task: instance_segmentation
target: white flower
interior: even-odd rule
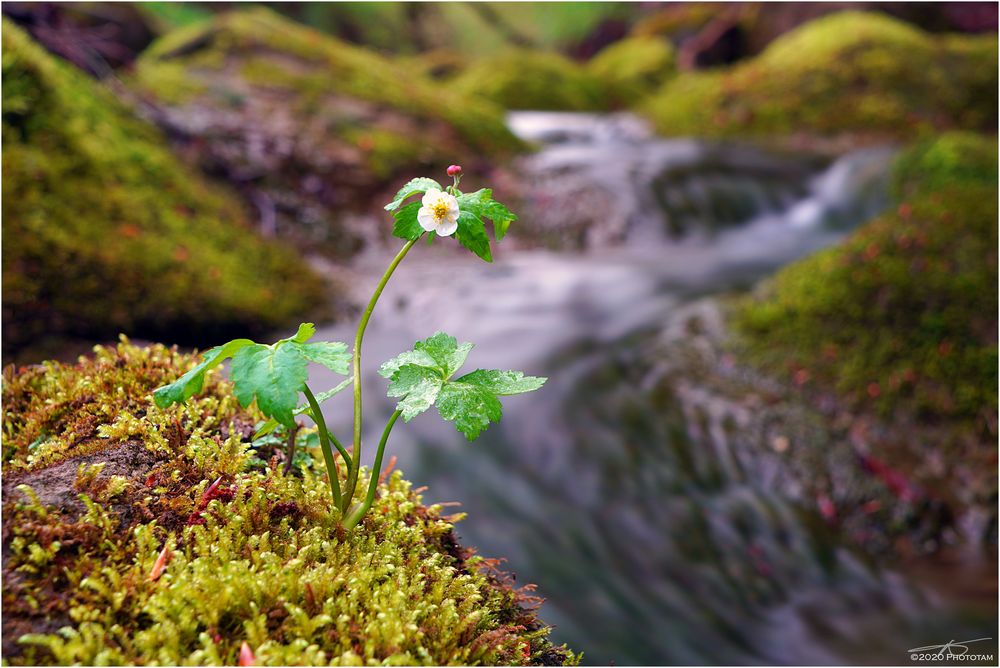
[[[459,213],[459,206],[455,197],[449,194],[436,189],[429,189],[424,195],[421,201],[422,205],[417,214],[417,219],[422,228],[429,232],[436,232],[441,236],[449,236],[455,233],[458,227],[457,220]]]

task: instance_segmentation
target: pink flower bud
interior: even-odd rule
[[[461,175],[462,171],[462,167],[459,165],[452,165],[447,168],[447,175],[453,177]]]

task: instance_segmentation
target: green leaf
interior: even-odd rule
[[[292,343],[308,360],[321,364],[335,373],[342,375],[347,375],[349,371],[349,363],[352,355],[347,351],[347,344],[340,342],[317,342],[308,344]]]
[[[502,416],[502,407],[500,402],[492,392],[477,385],[460,382],[450,382],[442,388],[437,398],[437,409],[442,418],[448,421],[454,421],[457,430],[464,434],[469,441],[475,440],[483,430],[487,428],[491,422],[498,422]]]
[[[405,364],[397,369],[392,376],[386,396],[402,399],[397,403],[397,409],[401,411],[404,421],[409,421],[432,406],[445,381],[438,371],[431,368],[409,364]]]
[[[386,211],[393,211],[399,208],[403,201],[407,198],[415,194],[425,192],[431,189],[443,190],[442,186],[432,179],[423,177],[419,177],[412,180],[402,187],[391,202],[384,207]]]
[[[333,388],[315,395],[316,403],[321,404],[347,387],[353,382],[353,378],[348,378]],[[273,418],[269,418],[268,420],[262,423],[253,436],[253,441],[273,432],[279,426],[279,422]],[[295,416],[310,412],[311,408],[308,402],[297,407],[293,412]]]
[[[436,404],[440,415],[446,420],[455,422],[455,427],[470,440],[474,440],[492,422],[499,421],[502,415],[502,407],[498,397],[530,392],[539,388],[546,382],[545,378],[528,376],[516,371],[487,370],[479,369],[452,381],[451,376],[462,366],[473,346],[469,343],[458,344],[457,339],[439,331],[432,336],[416,343],[414,348],[381,365],[380,374],[390,379],[388,396],[401,399],[397,406],[406,422]]]
[[[463,246],[470,250],[486,262],[493,262],[484,223],[475,213],[465,210],[461,210],[458,219],[458,229],[455,236]]]
[[[184,374],[174,382],[156,389],[153,394],[156,405],[162,409],[173,403],[184,403],[192,396],[201,391],[207,371],[220,364],[246,346],[255,345],[253,341],[246,339],[236,339],[207,351],[202,355],[203,361],[199,364]]]
[[[478,191],[458,197],[460,210],[468,210],[482,218],[490,219],[493,223],[495,240],[499,241],[504,237],[511,223],[518,218],[507,207],[492,198],[492,190],[484,188]]]
[[[412,202],[397,211],[393,214],[396,221],[393,228],[393,235],[400,238],[410,240],[417,239],[425,231],[420,225],[417,219],[418,212],[421,207],[421,202]]]
[[[308,377],[308,362],[299,345],[282,345],[268,346],[253,344],[240,349],[233,358],[231,376],[234,383],[234,393],[242,406],[247,407],[256,400],[258,407],[265,416],[272,418],[288,428],[294,428],[293,412],[298,402],[298,396]]]
[[[488,390],[498,396],[509,396],[537,390],[546,382],[547,378],[543,377],[524,376],[523,372],[478,369],[457,379],[455,382],[475,385]]]
[[[379,370],[380,374],[389,379],[403,364],[410,364],[435,369],[444,380],[451,377],[462,365],[473,347],[471,343],[458,344],[457,339],[443,332],[439,331],[430,337],[414,344],[413,350],[407,351],[384,363]]]
[[[295,335],[278,341],[275,345],[277,345],[288,342],[297,343],[304,343],[310,339],[315,334],[316,330],[314,323],[301,323]]]

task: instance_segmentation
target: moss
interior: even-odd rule
[[[248,438],[261,415],[237,406],[228,383],[211,373],[205,391],[184,407],[156,409],[149,390],[193,365],[194,359],[158,345],[141,350],[125,341],[114,348],[95,347],[95,356],[71,366],[52,364],[4,372],[3,400],[4,460],[4,659],[14,664],[235,664],[242,643],[247,642],[260,665],[341,665],[560,664],[575,661],[572,654],[547,642],[548,631],[530,611],[531,597],[488,568],[496,562],[477,557],[456,543],[451,524],[459,517],[442,515],[440,506],[427,506],[398,472],[385,477],[376,504],[362,526],[348,534],[340,528],[323,473],[304,462],[293,476],[283,474],[278,455],[256,451]],[[311,442],[307,435],[299,444],[307,451]]]
[[[263,7],[224,13],[211,20],[182,28],[161,38],[146,51],[138,62],[135,81],[140,88],[154,97],[160,97],[163,76],[170,78],[169,68],[183,65],[188,76],[197,81],[213,81],[211,70],[226,70],[230,65],[239,69],[247,58],[262,60],[270,66],[262,75],[240,77],[250,86],[265,86],[275,80],[292,93],[307,97],[337,95],[363,100],[427,122],[442,122],[470,148],[493,153],[506,153],[520,146],[506,128],[497,110],[474,100],[465,99],[387,59],[290,21]],[[185,95],[172,94],[163,101],[182,104]],[[238,78],[229,81],[230,87],[241,88]],[[448,147],[434,149],[443,152]],[[432,144],[425,136],[424,143]]]
[[[487,57],[473,63],[448,85],[465,94],[481,97],[508,109],[591,111],[607,109],[611,102],[601,81],[583,67],[557,53],[524,49],[510,49],[495,56]]]
[[[873,407],[883,413],[902,412],[930,422],[947,420],[969,425],[973,434],[994,430],[997,405],[997,145],[994,139],[958,132],[912,147],[901,155],[895,168],[898,207],[865,225],[841,244],[785,268],[755,296],[744,300],[733,321],[746,338],[748,357],[766,369],[794,378],[799,385],[833,389],[850,405]]]
[[[5,354],[41,337],[57,334],[86,337],[112,336],[121,331],[147,336],[158,334],[202,339],[235,331],[266,331],[326,300],[324,284],[288,249],[263,243],[248,226],[243,210],[231,196],[200,181],[169,153],[157,130],[133,117],[113,96],[79,72],[47,55],[16,26],[3,22],[3,305]]]
[[[587,70],[603,82],[616,104],[630,106],[660,86],[676,72],[675,55],[672,45],[665,39],[654,37],[630,37],[614,43],[599,52],[587,64]]]
[[[935,36],[884,15],[860,12],[840,12],[815,20],[776,39],[760,56],[729,68],[682,74],[667,84],[644,108],[662,134],[763,137],[803,132],[825,137],[852,134],[899,138],[915,137],[928,130],[957,128],[995,130],[997,119],[997,42],[995,36]]]

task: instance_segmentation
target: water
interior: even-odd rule
[[[544,620],[557,626],[553,638],[585,653],[588,664],[904,663],[909,647],[993,635],[980,612],[961,614],[921,579],[877,567],[845,545],[789,485],[776,485],[764,464],[746,456],[723,418],[699,426],[689,407],[654,393],[662,375],[654,343],[671,315],[699,298],[743,288],[795,258],[829,244],[885,206],[890,149],[859,151],[832,162],[809,156],[771,154],[737,146],[656,139],[633,117],[526,113],[511,116],[512,129],[542,147],[520,166],[528,205],[522,216],[583,251],[498,250],[491,266],[441,243],[414,249],[385,292],[366,335],[364,351],[367,456],[393,408],[375,371],[379,363],[439,329],[476,344],[467,366],[516,369],[552,378],[540,392],[504,399],[505,418],[472,444],[431,412],[395,429],[388,449],[430,502],[459,500],[471,517],[457,528],[464,542],[488,556],[503,555],[521,583],[538,582]],[[373,286],[391,251],[375,250],[357,260],[359,299]],[[349,434],[350,398],[342,395],[326,405],[327,420],[338,433]],[[319,331],[319,339],[351,341],[352,333],[343,325]],[[323,389],[336,381],[320,375],[316,386]]]

